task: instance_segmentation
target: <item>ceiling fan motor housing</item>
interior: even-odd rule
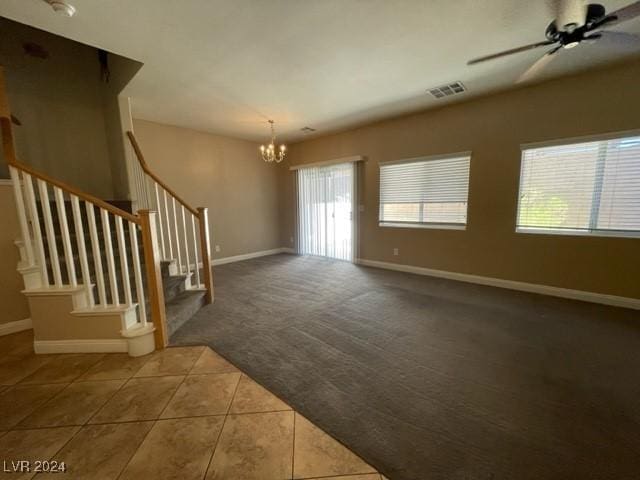
[[[562,28],[558,28],[558,19],[551,22],[548,26],[545,32],[546,38],[551,41],[557,42],[564,46],[574,46],[581,42],[585,38],[585,34],[595,28],[603,25],[609,21],[609,17],[606,17],[606,12],[604,6],[597,4],[588,4],[586,11],[586,17],[584,23],[580,25],[574,22],[562,25]],[[616,18],[611,16],[610,21]],[[595,35],[593,38],[597,38]]]

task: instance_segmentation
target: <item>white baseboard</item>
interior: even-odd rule
[[[40,354],[75,353],[124,353],[128,352],[128,342],[124,339],[76,339],[72,340],[61,340],[39,341],[34,341],[34,349],[35,353]]]
[[[357,259],[356,263],[360,265],[442,278],[472,283],[552,296],[633,309],[640,310],[640,299],[631,298],[563,288],[502,279],[433,269],[409,265],[363,259]]]
[[[211,263],[213,266],[242,261],[255,258],[277,254],[284,253],[293,253],[293,249],[287,248],[278,248],[269,250],[253,252],[234,256],[220,258],[212,260]]]
[[[0,324],[0,336],[2,336],[18,332],[25,330],[32,329],[32,321],[30,317],[26,319]]]

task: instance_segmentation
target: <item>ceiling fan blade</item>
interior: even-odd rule
[[[601,31],[594,35],[597,35],[604,40],[609,43],[633,49],[633,48],[640,49],[640,36],[633,34],[624,32],[612,31]],[[585,40],[588,40],[593,37],[593,35],[589,37],[585,37]]]
[[[544,69],[551,61],[554,57],[554,54],[560,50],[563,46],[557,46],[550,50],[546,53],[532,65],[516,80],[516,84],[524,83],[534,78],[541,73]]]
[[[467,65],[471,65],[490,60],[513,54],[534,49],[537,48],[554,44],[556,42],[549,40],[545,41],[523,46],[501,52],[473,59],[467,62]]]
[[[610,13],[606,16],[613,16],[617,17],[615,23],[623,22],[640,16],[640,1],[635,1],[629,5]]]

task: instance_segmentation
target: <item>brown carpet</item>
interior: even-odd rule
[[[216,267],[216,303],[203,309],[172,336],[173,344],[208,344],[394,480],[481,479],[640,479],[640,312],[359,266],[321,258],[277,255]]]

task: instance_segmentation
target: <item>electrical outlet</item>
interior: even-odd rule
[[[215,252],[220,252],[221,250],[220,246],[219,245],[215,245]]]
[[[399,254],[399,250],[398,248],[394,248],[393,250],[393,254],[394,256],[398,256]]]

